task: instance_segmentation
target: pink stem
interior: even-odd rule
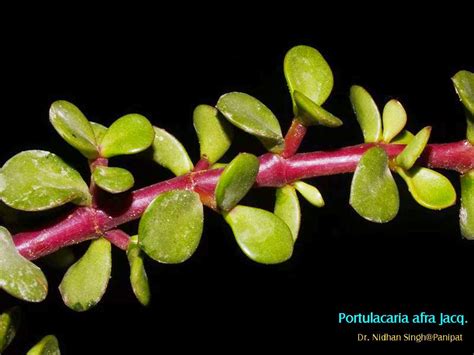
[[[299,120],[295,118],[292,123],[285,137],[285,148],[281,155],[284,158],[288,158],[292,156],[297,152],[306,133],[307,129]]]
[[[119,229],[114,229],[104,233],[104,237],[117,247],[125,251],[127,250],[130,240],[130,236],[123,231]]]
[[[19,252],[28,259],[35,259],[53,252],[63,247],[81,242],[88,239],[94,238],[122,224],[140,217],[148,205],[158,195],[169,190],[182,189],[191,189],[197,191],[214,191],[218,179],[223,169],[213,169],[193,172],[134,191],[125,196],[114,197],[100,204],[97,208],[79,207],[69,214],[50,224],[32,231],[20,233],[14,236],[14,241]],[[268,186],[275,187],[282,186],[296,180],[319,176],[340,174],[354,171],[362,154],[375,144],[362,144],[326,152],[317,152],[297,154],[290,158],[286,159],[278,155],[268,153],[260,156],[260,165],[256,187]],[[420,164],[430,167],[454,170],[462,173],[474,169],[474,147],[466,141],[461,141],[452,143],[428,145],[419,160]],[[392,159],[403,150],[404,145],[386,144],[379,144]]]

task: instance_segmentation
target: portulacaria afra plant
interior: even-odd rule
[[[456,204],[456,190],[448,179],[435,169],[449,169],[460,173],[460,231],[464,238],[474,240],[474,73],[460,71],[452,78],[455,88],[465,108],[467,120],[467,140],[438,144],[428,144],[431,127],[426,127],[414,134],[406,129],[407,113],[398,100],[388,100],[381,112],[369,93],[359,85],[350,88],[350,100],[363,133],[364,143],[329,151],[296,153],[309,126],[339,127],[344,122],[322,107],[333,89],[333,76],[329,66],[317,49],[299,45],[288,52],[284,60],[284,71],[293,104],[294,118],[286,136],[282,134],[279,122],[271,110],[256,98],[241,92],[231,92],[221,96],[215,106],[201,105],[194,110],[193,120],[200,147],[201,158],[194,166],[182,144],[168,132],[155,126],[141,114],[128,114],[118,119],[109,127],[88,120],[82,112],[70,102],[58,101],[52,104],[49,115],[51,123],[62,138],[87,159],[91,174],[90,183],[85,183],[80,174],[54,153],[41,150],[22,151],[3,164],[0,174],[0,195],[6,220],[15,210],[42,211],[69,203],[77,205],[72,211],[40,228],[11,235],[6,228],[0,228],[0,287],[13,296],[31,302],[44,301],[48,289],[46,277],[32,261],[44,257],[69,267],[59,287],[64,303],[75,311],[87,311],[101,300],[111,276],[111,245],[126,252],[129,260],[131,286],[138,300],[146,306],[151,299],[143,259],[145,255],[161,263],[173,264],[185,262],[197,249],[203,229],[203,208],[207,207],[220,214],[233,231],[237,243],[245,255],[258,263],[273,264],[284,262],[291,257],[300,226],[300,207],[298,193],[315,207],[324,207],[324,200],[317,188],[302,181],[317,176],[353,173],[349,204],[365,219],[383,224],[395,218],[399,209],[399,191],[392,174],[400,174],[413,198],[423,207],[440,210]],[[148,150],[154,161],[175,174],[175,178],[133,191],[134,178],[131,172],[114,165],[114,157],[139,153]],[[228,164],[218,162],[231,145],[234,126],[256,137],[269,152],[259,157],[246,153],[239,154]],[[276,191],[274,211],[238,204],[250,190],[259,187],[274,187]],[[11,340],[13,322],[2,322],[0,328],[0,349]],[[90,245],[82,257],[75,262],[67,247],[87,241]],[[130,236],[120,229],[121,224],[140,218],[137,234]]]

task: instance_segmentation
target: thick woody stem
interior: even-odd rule
[[[186,189],[198,192],[206,191],[213,192],[222,169],[212,169],[193,172],[137,190],[123,196],[117,196],[99,204],[96,208],[84,207],[79,207],[69,214],[50,224],[32,231],[20,233],[14,236],[14,241],[17,248],[22,255],[29,259],[36,259],[53,252],[63,247],[94,238],[107,232],[126,222],[139,218],[156,196],[167,191],[179,189]],[[375,144],[362,144],[325,152],[324,151],[298,154],[286,159],[278,155],[267,153],[260,157],[260,167],[255,187],[261,187],[265,186],[276,187],[282,186],[296,180],[326,175],[332,175],[353,172],[362,154]],[[463,173],[474,169],[474,147],[466,141],[461,141],[452,143],[428,145],[419,159],[418,164],[433,168],[448,169]],[[390,144],[379,144],[386,152],[392,159],[403,150],[404,145]]]

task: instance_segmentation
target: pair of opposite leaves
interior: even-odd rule
[[[0,355],[8,347],[15,337],[19,327],[20,321],[20,309],[17,307],[13,307],[0,315]],[[47,335],[29,350],[26,355],[60,355],[59,345],[57,339],[54,335]]]

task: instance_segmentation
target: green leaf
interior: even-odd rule
[[[457,73],[452,79],[457,93],[466,109],[467,127],[467,138],[470,143],[474,145],[474,73],[464,70]]]
[[[474,170],[471,171],[461,176],[461,201],[460,218],[460,222],[461,232],[464,238],[474,240]]]
[[[248,133],[259,138],[266,148],[275,153],[282,152],[284,142],[279,122],[269,108],[255,98],[247,94],[238,92],[231,92],[220,97],[216,106],[219,111],[234,125]]]
[[[365,142],[378,142],[382,140],[382,123],[377,106],[369,93],[361,86],[353,85],[350,90],[350,98],[354,112],[355,112],[357,119],[362,130]]]
[[[233,136],[232,126],[228,122],[224,120],[217,109],[208,105],[198,105],[194,111],[193,118],[194,127],[198,136],[200,147],[200,155],[206,157],[211,164],[219,160],[229,148],[231,144]]]
[[[431,131],[431,127],[429,125],[418,132],[416,136],[409,142],[401,153],[397,156],[395,160],[396,164],[405,170],[409,170],[415,163],[425,148],[430,136]]]
[[[258,173],[259,165],[259,161],[257,157],[248,153],[241,153],[228,164],[219,178],[215,191],[217,206],[222,210],[226,211],[232,209],[248,192],[254,184]]]
[[[405,109],[399,101],[393,99],[388,101],[384,108],[382,116],[383,118],[383,141],[388,143],[402,131],[405,126],[407,122],[407,115]]]
[[[16,334],[19,327],[20,321],[20,316],[21,316],[19,307],[14,307],[7,310],[7,311],[0,315],[0,353],[2,353],[8,346],[14,338]]]
[[[301,221],[301,214],[299,201],[294,187],[290,185],[287,185],[276,189],[276,199],[274,209],[274,214],[282,219],[290,229],[294,242],[297,239]]]
[[[328,127],[340,127],[343,123],[340,119],[336,117],[312,101],[306,96],[298,91],[294,91],[293,97],[298,108],[298,118],[305,126],[320,125]]]
[[[32,348],[27,352],[27,355],[60,355],[60,351],[58,342],[57,338],[53,335],[48,335],[41,339],[42,340],[38,343]]]
[[[94,133],[97,144],[100,145],[103,137],[105,134],[107,130],[107,127],[101,124],[97,123],[91,121],[90,123]]]
[[[298,110],[294,94],[298,91],[310,99],[311,101],[320,106],[325,102],[332,90],[333,86],[333,74],[328,64],[321,54],[315,49],[309,46],[299,45],[289,50],[286,55],[284,61],[284,73],[290,92],[292,96],[294,113],[297,115]]]
[[[138,114],[128,114],[116,120],[107,130],[101,141],[100,148],[101,157],[109,158],[120,155],[126,155],[138,153],[150,147],[153,142],[154,136],[154,132],[153,127],[146,117]]]
[[[40,260],[44,262],[49,266],[58,269],[64,269],[70,266],[74,263],[75,259],[74,253],[71,248],[66,247],[61,249],[60,249],[53,253],[46,256]]]
[[[414,167],[408,171],[398,168],[396,170],[405,181],[413,198],[421,205],[429,209],[440,210],[453,205],[456,201],[456,193],[454,188],[448,179],[441,174],[433,170],[421,167]]]
[[[98,155],[97,145],[93,129],[87,119],[77,107],[71,103],[66,101],[61,100],[53,103],[51,106],[49,114],[50,121],[55,129],[64,140],[72,146],[79,150],[84,156],[90,159],[95,159]]]
[[[0,226],[0,287],[12,296],[28,302],[41,302],[46,298],[48,289],[48,283],[42,271],[34,264],[19,254],[14,244],[11,236],[6,228]]]
[[[55,154],[46,151],[36,150],[31,150],[19,153],[7,161],[0,172],[0,194],[1,198],[5,204],[16,209],[28,211],[34,211],[45,210],[71,202],[81,205],[89,205],[91,202],[91,196],[87,185],[77,171],[73,169]]]
[[[293,185],[300,194],[310,203],[316,207],[323,207],[325,204],[324,200],[321,194],[317,188],[301,181],[297,181],[293,183]]]
[[[231,227],[237,242],[242,251],[252,260],[264,264],[274,264],[283,262],[287,260],[291,257],[293,250],[293,239],[291,231],[285,222],[274,214],[265,210],[239,205],[232,209],[229,213],[225,213],[224,217],[226,221]]]
[[[378,147],[373,147],[366,151],[361,158],[358,164],[352,180],[350,198],[350,204],[359,215],[372,222],[383,223],[390,221],[397,215],[399,207],[399,196],[397,187],[392,175],[388,167],[388,157],[384,150]]]
[[[59,288],[64,303],[70,308],[79,312],[85,311],[96,305],[102,298],[106,290],[111,274],[112,261],[111,258],[111,245],[109,241],[103,238],[99,238],[92,241],[86,253],[74,264],[70,267],[64,276]]]
[[[411,142],[414,138],[415,137],[412,133],[407,130],[403,130],[403,131],[399,133],[396,137],[391,140],[391,143],[394,144],[407,144]]]
[[[186,174],[193,169],[193,165],[183,145],[172,135],[163,129],[155,127],[154,126],[155,136],[153,143],[153,160],[162,166],[172,171],[177,176]]]
[[[192,191],[184,190],[172,190],[159,195],[155,199],[148,207],[140,220],[138,237],[140,245],[144,252],[152,258],[157,261],[170,264],[181,263],[189,259],[196,250],[199,244],[203,228],[203,207],[198,194]]]
[[[211,167],[211,169],[217,169],[224,168],[229,164],[227,163],[214,163]]]
[[[129,190],[134,184],[134,178],[132,174],[127,170],[122,168],[114,167],[97,166],[94,170],[92,176],[96,184],[102,189],[111,193],[120,193]]]
[[[144,266],[144,262],[142,252],[138,244],[138,236],[134,236],[130,238],[130,242],[127,251],[127,255],[130,267],[130,280],[133,291],[136,297],[142,305],[147,306],[150,301],[150,290],[149,286],[148,279]]]

